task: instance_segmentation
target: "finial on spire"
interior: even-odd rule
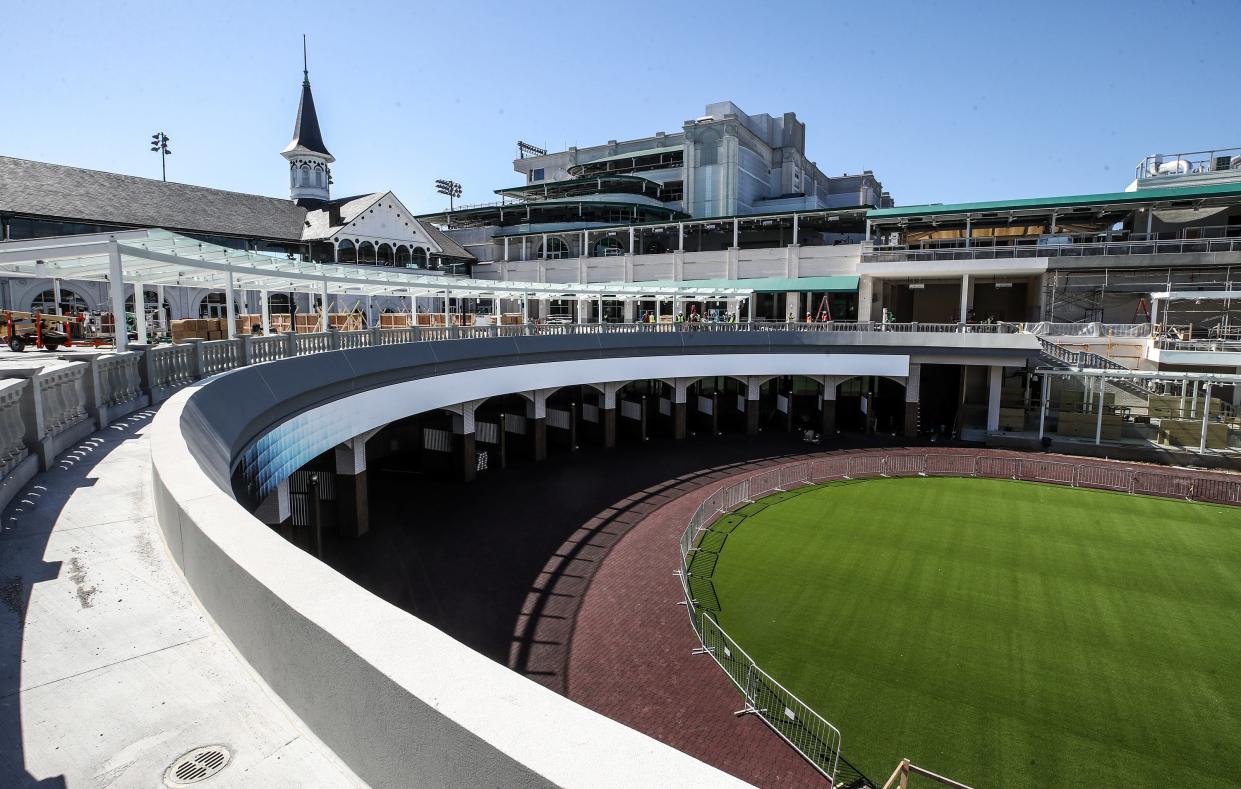
[[[309,86],[308,71],[307,45],[306,34],[303,34],[303,62],[304,67],[303,71],[304,75],[304,85]]]

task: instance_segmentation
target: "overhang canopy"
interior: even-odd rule
[[[867,212],[867,219],[876,223],[890,223],[894,221],[950,215],[967,214],[1048,211],[1066,208],[1100,208],[1186,201],[1197,201],[1241,196],[1241,183],[1144,189],[1136,191],[950,204],[933,204],[874,209]]]
[[[710,299],[748,297],[754,290],[740,282],[616,283],[544,283],[484,280],[420,273],[411,270],[360,265],[321,264],[218,246],[159,229],[0,242],[0,273],[17,277],[101,281],[112,281],[113,266],[119,262],[123,282],[218,289],[235,289],[405,297],[423,295],[503,297],[636,299],[653,296]]]

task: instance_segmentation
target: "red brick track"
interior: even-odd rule
[[[693,511],[706,496],[726,482],[751,475],[760,468],[793,463],[828,454],[816,453],[772,463],[757,463],[722,474],[705,484],[695,481],[668,489],[666,502],[645,516],[621,537],[595,572],[576,616],[568,661],[567,690],[568,697],[758,786],[823,786],[823,777],[755,716],[734,717],[743,702],[725,675],[708,656],[690,654],[698,644],[684,607],[676,604],[681,598],[680,584],[674,573],[677,566],[677,541]],[[1039,458],[1072,463],[1147,468],[1172,472],[1172,468],[1040,453]],[[919,453],[952,452],[970,455],[1031,457],[1031,454],[998,450],[916,448]],[[1202,476],[1237,479],[1236,475],[1202,472]],[[891,754],[893,767],[904,754]],[[901,450],[869,451],[881,455]]]

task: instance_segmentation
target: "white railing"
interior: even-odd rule
[[[21,400],[24,392],[29,385],[29,381],[18,379],[0,380],[0,476],[7,476],[19,462],[28,456],[29,451],[25,443],[26,426],[22,415]]]
[[[250,363],[260,363],[278,360],[286,357],[288,353],[288,343],[284,336],[258,336],[250,339]]]
[[[199,344],[201,356],[200,363],[200,373],[204,376],[234,369],[241,364],[240,340],[217,340]]]
[[[117,406],[131,402],[142,395],[141,369],[142,355],[136,352],[125,352],[104,356],[98,360],[99,384],[100,388],[99,399],[102,405]]]
[[[43,418],[43,437],[50,437],[64,431],[87,418],[86,401],[82,378],[87,368],[86,364],[78,363],[49,371],[38,377],[37,386],[44,405]]]
[[[1076,463],[1010,454],[904,453],[869,452],[837,455],[770,468],[713,491],[692,513],[679,539],[679,574],[685,606],[703,652],[715,659],[745,699],[747,712],[754,712],[836,785],[839,771],[852,768],[840,758],[841,736],[837,728],[766,674],[701,605],[696,593],[709,584],[714,562],[703,562],[704,574],[695,575],[697,554],[711,551],[703,546],[703,536],[721,516],[767,495],[807,484],[864,478],[953,476],[1021,480],[1241,506],[1241,479],[1206,476],[1192,472],[1158,471],[1102,461]]]

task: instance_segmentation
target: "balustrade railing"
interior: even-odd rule
[[[29,455],[29,451],[25,442],[26,426],[22,415],[21,400],[24,392],[29,385],[29,381],[17,379],[0,380],[0,476],[6,477],[19,462]]]

